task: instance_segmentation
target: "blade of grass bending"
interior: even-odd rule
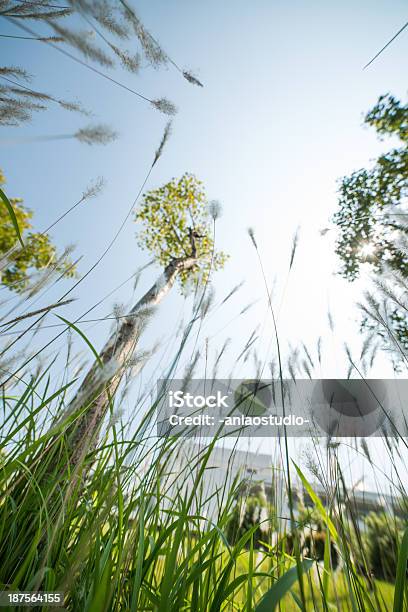
[[[0,198],[6,207],[18,239],[20,243],[23,248],[25,247],[24,243],[22,239],[20,229],[18,223],[17,218],[12,205],[10,201],[2,189],[0,187]]]
[[[288,592],[298,579],[298,570],[297,566],[293,566],[279,578],[271,588],[267,592],[256,607],[254,612],[271,612],[276,609],[277,606],[282,599]],[[306,559],[301,562],[302,571],[307,572],[310,570],[313,565],[313,561],[309,559]]]
[[[404,593],[406,586],[406,576],[408,556],[408,527],[405,531],[401,544],[399,552],[397,570],[394,599],[393,612],[403,612]]]
[[[319,512],[324,520],[329,530],[331,535],[334,540],[338,540],[338,536],[337,531],[334,525],[317,494],[314,491],[312,487],[296,463],[292,459],[292,462],[303,485],[310,496],[316,508]]]
[[[103,364],[98,353],[92,344],[84,333],[74,324],[70,322],[66,319],[59,315],[55,315],[71,328],[77,332],[86,343],[91,350],[95,357],[100,367],[103,367]]]

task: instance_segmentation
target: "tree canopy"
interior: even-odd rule
[[[218,214],[217,203],[208,201],[201,181],[191,174],[186,173],[179,179],[174,178],[161,187],[150,191],[145,194],[142,202],[136,213],[136,220],[142,223],[142,228],[138,235],[138,245],[152,254],[156,262],[165,267],[175,259],[191,256],[191,236],[195,236],[195,243],[197,264],[191,269],[180,271],[179,280],[183,290],[188,289],[188,281],[206,283],[209,277],[210,270],[217,270],[223,267],[227,258],[226,254],[221,251],[216,251],[214,243],[214,231],[211,225],[211,216],[214,220]]]
[[[408,348],[408,326],[406,297],[408,273],[408,213],[407,206],[408,184],[408,105],[404,105],[391,95],[380,96],[376,106],[365,115],[364,125],[373,127],[381,139],[388,139],[394,147],[378,157],[370,168],[363,168],[341,179],[339,191],[339,205],[333,219],[339,230],[336,251],[342,264],[341,275],[352,281],[359,276],[362,266],[374,273],[374,278],[380,292],[376,298],[370,297],[363,324],[369,327],[373,324],[387,329],[404,348]]]
[[[358,276],[361,264],[368,263],[377,271],[383,271],[387,266],[408,277],[408,259],[406,251],[400,240],[407,235],[408,227],[405,222],[406,212],[404,206],[408,190],[408,105],[404,106],[392,96],[381,96],[376,106],[365,116],[365,124],[375,128],[380,137],[396,137],[399,141],[398,146],[380,156],[372,167],[368,169],[363,168],[342,179],[340,185],[339,210],[335,213],[334,220],[340,231],[340,236],[336,246],[336,251],[343,265],[342,272],[346,278],[353,280]]]
[[[2,259],[1,274],[1,283],[13,291],[20,293],[26,289],[34,270],[39,270],[49,269],[68,277],[75,277],[75,267],[66,255],[59,256],[56,247],[47,233],[32,232],[32,224],[33,212],[24,206],[21,198],[10,198],[24,242],[24,248],[19,246],[16,240],[16,233],[8,211],[0,201],[0,255]],[[5,182],[5,178],[0,169],[0,188]]]

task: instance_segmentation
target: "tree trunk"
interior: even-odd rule
[[[188,270],[197,265],[196,248],[192,248],[192,256],[174,259],[166,266],[162,275],[122,320],[118,328],[111,336],[103,348],[99,356],[86,375],[76,395],[69,405],[63,416],[64,419],[78,409],[87,406],[86,410],[74,422],[68,429],[67,433],[72,464],[76,465],[85,454],[96,444],[100,428],[106,414],[109,404],[109,397],[115,394],[127,365],[132,356],[144,327],[144,321],[150,308],[158,305],[171,289],[177,277],[181,271]]]

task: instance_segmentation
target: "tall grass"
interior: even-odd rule
[[[226,537],[243,477],[232,469],[233,449],[221,485],[212,486],[212,454],[224,442],[217,438],[206,444],[191,444],[178,437],[154,438],[156,400],[148,395],[137,407],[136,425],[116,416],[120,401],[119,390],[110,400],[110,417],[96,445],[88,448],[77,462],[72,461],[69,433],[88,405],[81,405],[61,423],[54,415],[62,414],[78,383],[68,358],[60,385],[55,385],[56,359],[37,372],[26,371],[3,387],[0,456],[0,585],[2,589],[64,591],[66,609],[99,612],[103,610],[211,611],[224,610],[375,610],[407,610],[405,569],[407,552],[406,535],[401,546],[395,601],[392,582],[381,582],[372,572],[363,533],[352,500],[354,492],[347,489],[338,445],[328,442],[325,449],[317,445],[308,466],[293,464],[288,441],[283,439],[283,453],[273,467],[283,476],[278,482],[279,491],[270,500],[268,514],[261,522],[272,526],[262,547],[257,547],[259,522],[234,538]],[[295,513],[293,498],[295,476],[314,505],[310,513]],[[313,472],[327,494],[322,502],[307,473]],[[396,463],[399,450],[398,441],[388,441],[390,462]],[[289,498],[289,514],[281,517],[278,496]],[[364,446],[355,452],[365,453],[380,480],[383,474]],[[396,518],[390,513],[386,515],[386,528],[396,533]],[[402,482],[392,482],[393,490],[403,501],[405,494]],[[335,569],[329,546],[333,545],[338,552],[340,564]],[[324,542],[323,559],[317,553],[317,532]],[[187,341],[184,333],[175,361]],[[305,547],[306,534],[312,534],[307,551]],[[198,319],[195,309],[191,321]]]

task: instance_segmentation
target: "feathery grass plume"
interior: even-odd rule
[[[257,326],[251,333],[243,349],[236,359],[236,363],[237,362],[241,359],[241,357],[245,355],[253,344],[258,340],[258,336],[256,335],[259,328],[259,326]]]
[[[364,340],[360,354],[360,361],[364,358],[367,353],[369,348],[371,347],[374,340],[377,334],[374,332],[369,334],[368,334]]]
[[[218,367],[220,363],[222,357],[226,351],[231,342],[231,338],[227,338],[224,342],[214,362],[213,367],[212,375],[212,379],[216,379],[217,377]]]
[[[212,200],[209,204],[209,213],[213,220],[215,221],[221,216],[222,208],[221,203],[217,200]]]
[[[252,353],[253,352],[249,349],[245,352],[243,361],[244,365],[249,359]],[[258,339],[257,337],[256,340]]]
[[[125,315],[125,307],[123,303],[115,303],[113,306],[112,313],[117,322]]]
[[[287,362],[287,366],[289,374],[293,381],[297,380],[296,379],[297,363],[295,363],[292,359],[290,355]]]
[[[177,114],[177,107],[170,101],[166,98],[162,98],[154,100],[151,101],[151,105],[164,114],[171,116],[173,116]]]
[[[133,292],[135,291],[139,283],[141,277],[141,273],[140,271],[136,273],[134,277],[133,286],[132,288]]]
[[[200,81],[192,72],[188,70],[184,70],[183,73],[182,72],[184,78],[190,83],[197,86],[202,87],[203,87],[203,85]]]
[[[130,318],[134,317],[138,319],[138,326],[141,330],[140,334],[146,327],[151,318],[153,317],[157,310],[156,306],[146,306],[138,309],[136,312],[128,314]]]
[[[52,310],[69,304],[76,300],[75,298],[71,298],[66,300],[52,304],[36,310],[18,316],[12,319],[0,324],[0,327],[8,326],[15,323],[37,315],[42,313],[51,311]]]
[[[304,342],[302,342],[302,347],[305,354],[309,362],[311,367],[314,368],[314,363],[309,351]]]
[[[112,3],[106,0],[70,0],[70,4],[80,12],[88,14],[98,22],[106,30],[120,39],[125,39],[129,38],[129,26],[122,20],[122,14],[119,20],[115,14],[119,13],[119,7],[115,6],[112,6]]]
[[[108,43],[113,52],[117,55],[121,62],[123,68],[124,68],[130,72],[135,74],[139,72],[141,65],[141,61],[140,54],[131,55],[127,50],[123,50],[111,43]]]
[[[355,366],[352,358],[351,351],[347,343],[344,343],[344,349],[348,360],[350,365],[348,369],[346,378],[349,379],[353,370],[355,369]]]
[[[374,346],[370,357],[369,366],[371,368],[373,367],[374,363],[378,350],[378,344],[375,344]]]
[[[0,91],[5,94],[11,93],[22,98],[29,97],[40,100],[47,101],[51,101],[58,104],[66,110],[79,113],[88,116],[92,114],[82,107],[81,103],[62,100],[54,97],[47,93],[34,90],[7,77],[0,74],[0,78],[12,84],[12,87],[1,87]]]
[[[31,76],[27,71],[19,67],[15,66],[0,66],[0,75],[12,76],[18,79],[21,79],[26,81],[30,81],[32,77]]]
[[[329,327],[332,333],[333,331],[334,333],[334,322],[330,309],[328,309],[327,314],[328,321]]]
[[[298,245],[300,228],[298,227],[294,235],[292,243],[291,255],[290,256],[289,270],[291,270],[293,265],[296,252]]]
[[[248,304],[239,312],[239,316],[243,315],[244,314],[250,310],[254,305],[257,301],[254,301]]]
[[[125,17],[126,17],[131,24],[143,50],[145,56],[149,63],[154,67],[167,64],[168,59],[166,53],[162,50],[160,46],[145,27],[137,15],[133,8],[131,8],[125,0],[120,0],[123,7]]]
[[[255,379],[259,380],[261,377],[263,370],[263,364],[262,360],[259,356],[257,351],[255,347],[253,354],[253,358],[255,374]]]
[[[9,344],[4,344],[0,353],[0,385],[3,379],[12,372],[16,365],[27,357],[27,353],[26,350],[21,350],[15,353],[9,357],[2,357],[7,351],[8,353]],[[12,385],[14,381],[11,380],[8,386]]]
[[[321,335],[318,339],[317,344],[317,354],[319,363],[321,366],[322,360],[322,339]]]
[[[200,307],[200,315],[202,319],[206,317],[209,312],[211,307],[214,302],[215,298],[215,293],[214,289],[212,285],[210,285],[205,293],[205,294],[200,301],[201,306]]]
[[[153,354],[156,353],[159,347],[159,344],[156,344],[151,350],[137,351],[132,354],[125,362],[125,367],[134,370],[140,371],[141,365],[144,365]],[[133,370],[132,375],[136,374]]]
[[[152,164],[152,168],[155,165],[160,158],[163,152],[164,148],[166,144],[169,139],[172,132],[172,122],[168,121],[166,125],[158,148],[155,153],[155,156]]]
[[[29,299],[38,293],[48,284],[54,280],[58,280],[63,277],[67,270],[72,267],[72,261],[71,263],[70,258],[76,246],[72,244],[66,247],[61,255],[54,260],[49,262],[49,266],[37,274],[39,275],[33,275],[33,282],[28,285],[24,292],[24,293]]]
[[[257,245],[255,237],[254,229],[251,227],[249,227],[247,231],[250,238],[256,250],[258,248]]]
[[[123,408],[119,408],[110,416],[109,420],[108,425],[107,424],[108,429],[113,427],[119,423],[121,421],[125,414],[125,412]]]
[[[93,198],[97,196],[102,192],[104,188],[106,183],[104,177],[100,176],[90,183],[83,193],[81,199],[82,201]]]
[[[105,67],[113,67],[114,63],[111,58],[106,55],[102,50],[102,49],[90,43],[88,33],[84,32],[76,32],[62,26],[57,22],[50,20],[46,21],[55,32],[64,38],[64,41],[80,52],[85,57],[92,60]]]
[[[311,373],[309,361],[308,362],[305,358],[303,361],[302,359],[302,366],[309,379],[312,379],[312,375]]]
[[[245,281],[242,281],[235,286],[233,288],[222,301],[221,304],[222,305],[225,303],[244,285]]]
[[[188,388],[193,378],[194,373],[198,362],[200,358],[200,352],[196,351],[190,363],[185,368],[180,389],[184,394]]]
[[[121,367],[115,356],[108,361],[100,368],[96,372],[94,383],[95,385],[94,390],[98,388],[102,384],[109,382],[116,374]],[[94,394],[92,391],[90,395]]]
[[[42,110],[44,107],[37,105],[23,103],[17,99],[9,98],[10,99],[0,100],[0,125],[9,126],[16,126],[20,123],[28,121],[31,119],[31,110]]]
[[[46,101],[53,99],[47,93],[41,92],[25,88],[24,89],[20,87],[8,87],[7,90],[13,94],[25,97],[34,98],[40,100],[48,100]]]
[[[322,486],[325,487],[325,482],[322,476],[322,468],[319,464],[316,459],[312,454],[311,449],[307,449],[304,451],[305,461],[305,465],[311,473]]]
[[[85,127],[77,131],[73,136],[75,138],[80,142],[88,145],[92,145],[96,144],[105,145],[111,142],[117,138],[117,133],[108,126],[101,124],[98,125]]]
[[[67,101],[59,99],[56,99],[56,102],[63,108],[68,111],[75,112],[79,113],[86,116],[91,116],[92,113],[86,109],[78,102]]]
[[[105,29],[116,36],[121,39],[125,39],[129,38],[129,29],[126,23],[115,19],[113,12],[106,2],[99,0],[94,3],[93,16]]]
[[[23,0],[19,0],[20,3],[12,5],[6,8],[1,14],[6,17],[10,17],[18,19],[40,20],[59,19],[70,16],[73,12],[71,8],[67,7],[61,8],[57,6],[51,6],[38,0],[35,2],[31,2]],[[54,10],[49,10],[51,8]]]
[[[360,445],[362,449],[364,454],[370,463],[372,463],[372,461],[368,446],[367,442],[364,438],[360,441]]]
[[[406,300],[407,296],[407,291],[404,285],[400,284],[394,276],[393,281],[397,285],[401,291],[399,295],[387,285],[385,281],[381,280],[375,280],[374,284],[377,289],[383,296],[390,301],[393,306],[397,306],[403,311],[408,312],[408,305]]]

